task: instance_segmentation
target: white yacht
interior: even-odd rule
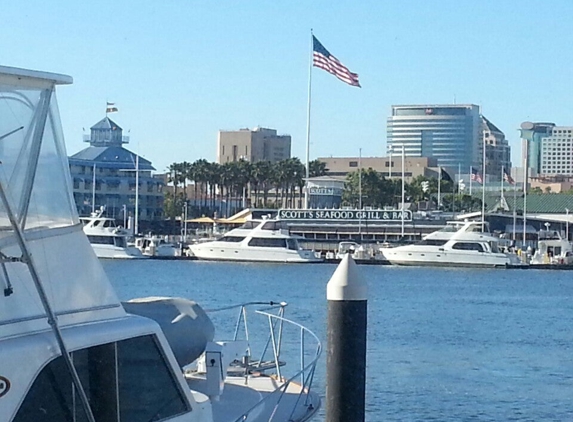
[[[259,220],[250,220],[240,227],[229,231],[221,238],[217,240],[190,245],[189,250],[197,259],[208,260],[216,260],[252,262],[299,263],[311,263],[322,262],[321,258],[317,257],[314,251],[302,249],[299,245],[296,236],[291,235],[285,222],[274,219],[263,219]]]
[[[320,396],[312,389],[312,381],[321,348],[319,338],[300,325],[293,323],[296,337],[316,344],[311,360],[301,349],[296,373],[289,378],[280,351],[282,342],[273,330],[266,345],[273,355],[271,359],[250,360],[251,343],[236,337],[227,342],[215,342],[208,324],[195,304],[185,299],[149,298],[121,304],[82,229],[72,194],[70,173],[55,94],[55,86],[73,82],[69,76],[0,66],[0,264],[2,268],[0,280],[0,413],[2,422],[140,421],[207,422],[240,421],[308,421],[320,406]],[[272,321],[268,326],[279,331],[291,323],[282,314],[285,304],[269,303],[267,307],[280,310],[263,310],[258,314]],[[196,369],[182,370],[197,356]],[[177,328],[188,324],[193,327],[187,334]]]
[[[558,231],[546,229],[539,232],[539,237],[537,249],[531,259],[531,264],[534,265],[569,265],[573,264],[573,246],[570,242],[563,238]]]
[[[115,219],[104,216],[105,209],[103,207],[98,211],[93,213],[88,217],[80,217],[80,220],[83,224],[83,230],[87,237],[95,253],[98,258],[115,259],[141,259],[146,258],[138,248],[128,245],[127,239],[130,234],[129,231],[116,225]]]
[[[499,239],[484,231],[484,225],[480,222],[462,222],[464,223],[449,224],[444,228],[427,236],[421,241],[415,244],[389,248],[381,248],[380,250],[385,258],[392,264],[399,265],[432,266],[490,267],[502,267],[513,266],[522,264],[516,255],[501,252],[498,246]]]
[[[136,237],[133,245],[144,255],[150,257],[170,258],[174,257],[181,256],[181,250],[177,245],[168,241],[163,237],[157,236],[147,236],[143,237]]]

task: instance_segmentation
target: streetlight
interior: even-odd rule
[[[569,243],[569,209],[567,208],[565,209],[566,213],[566,239]]]

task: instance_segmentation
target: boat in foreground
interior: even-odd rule
[[[138,248],[128,245],[127,239],[130,235],[130,231],[116,225],[115,219],[104,216],[105,208],[101,207],[100,210],[93,213],[88,217],[80,217],[80,221],[83,223],[83,229],[95,253],[98,258],[115,259],[142,259],[147,258]]]
[[[290,263],[315,263],[324,261],[313,252],[315,251],[300,248],[297,237],[290,234],[287,224],[277,219],[265,219],[257,220],[253,219],[248,221],[240,227],[229,231],[222,238],[212,241],[193,244],[189,246],[190,253],[198,259],[207,260],[253,262]]]
[[[443,229],[429,235],[421,241],[415,244],[390,248],[384,247],[379,249],[386,260],[395,265],[431,266],[472,267],[506,267],[523,265],[517,255],[502,252],[499,247],[500,239],[488,233],[483,228],[484,223],[469,221],[459,225],[448,225]]]
[[[251,354],[253,339],[234,338],[228,342],[216,342],[210,321],[197,305],[185,299],[157,298],[120,302],[83,231],[72,195],[70,174],[55,95],[55,85],[72,83],[69,76],[0,66],[0,227],[0,257],[2,294],[0,301],[0,414],[5,422],[140,421],[181,421],[196,422],[241,421],[306,421],[316,413],[321,400],[312,388],[312,381],[321,346],[315,335],[301,335],[303,327],[284,318],[284,304],[272,305],[279,313],[264,310],[259,313],[269,318],[270,340],[261,342],[269,348],[272,341],[273,358],[254,360]],[[318,344],[307,353],[300,351],[301,364],[290,378],[286,376],[280,344],[293,344],[277,335],[289,324],[294,326],[297,338],[315,339]],[[182,373],[194,360],[197,370]]]

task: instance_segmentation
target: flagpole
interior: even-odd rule
[[[469,183],[469,195],[472,196],[472,166],[470,166]]]
[[[308,186],[310,158],[310,133],[311,111],[311,98],[312,76],[313,54],[313,32],[311,28],[309,64],[308,92],[307,115],[307,122],[306,145],[306,175],[304,207],[305,209],[309,209],[309,190]]]
[[[95,198],[96,178],[96,163],[94,163],[93,167],[92,186],[92,215],[95,211]]]
[[[485,230],[485,188],[487,179],[486,170],[486,144],[485,140],[482,140],[483,147],[482,166],[482,230],[486,231]]]
[[[504,199],[504,184],[503,186],[504,178],[504,166],[502,166],[501,169],[501,174],[500,185],[501,189],[500,194],[500,199],[503,203]]]
[[[441,209],[440,208],[441,196],[441,186],[442,172],[442,168],[443,167],[439,166],[438,175],[438,184],[437,203],[437,210]]]

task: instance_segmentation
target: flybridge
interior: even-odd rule
[[[312,221],[365,221],[376,222],[403,221],[412,221],[412,212],[408,210],[369,210],[347,209],[281,209],[278,213],[278,218],[283,220]]]

